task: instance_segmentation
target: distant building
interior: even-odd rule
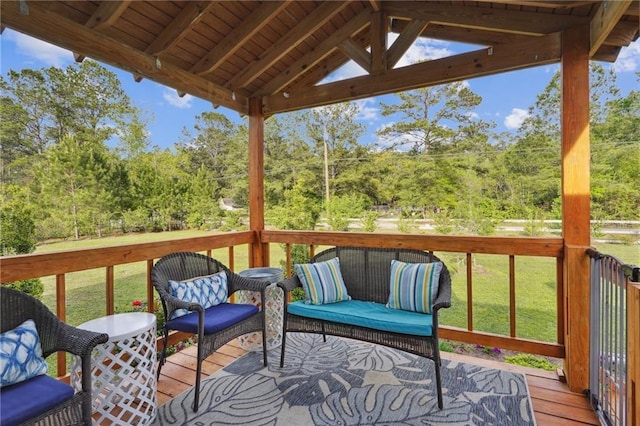
[[[229,198],[221,198],[219,202],[219,205],[222,210],[227,211],[235,211],[239,209],[234,205],[233,199]]]

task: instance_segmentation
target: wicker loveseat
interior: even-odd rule
[[[339,261],[339,269],[351,300],[318,305],[300,301],[288,303],[290,291],[303,285],[297,275],[278,283],[285,293],[282,346],[280,367],[284,367],[287,332],[301,332],[325,334],[356,339],[383,345],[426,357],[434,361],[438,402],[439,408],[443,408],[438,335],[438,309],[450,307],[451,300],[451,281],[449,272],[443,262],[439,277],[437,295],[432,304],[430,314],[388,308],[386,305],[389,300],[392,260],[413,264],[417,263],[426,264],[440,261],[435,255],[420,250],[353,247],[336,247],[317,254],[311,259],[310,264],[329,261],[337,257]]]

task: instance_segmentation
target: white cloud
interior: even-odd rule
[[[466,115],[473,120],[479,119],[480,118],[479,114],[473,111],[469,112]]]
[[[504,123],[505,127],[509,129],[518,129],[522,124],[525,119],[529,117],[529,113],[525,110],[518,108],[513,108],[511,114],[505,117]]]
[[[613,65],[614,70],[617,72],[634,72],[640,70],[640,39],[639,39],[629,45],[622,48],[618,57],[616,61]]]
[[[426,60],[430,60],[437,59],[453,55],[453,51],[449,49],[449,43],[432,39],[418,38],[414,44],[407,50],[395,67],[397,68],[414,64]]]
[[[16,44],[16,51],[20,54],[37,60],[51,66],[61,67],[73,61],[73,54],[69,51],[64,49],[31,37],[24,34],[13,31],[7,31],[2,35]]]
[[[166,88],[163,92],[163,98],[171,105],[178,108],[183,109],[188,109],[192,107],[193,97],[192,95],[187,94],[182,97],[178,96],[178,94],[176,90]]]
[[[379,113],[379,109],[376,105],[378,104],[374,99],[368,98],[370,99],[363,99],[354,101],[358,108],[357,119],[362,121],[366,121],[372,123],[380,119]]]

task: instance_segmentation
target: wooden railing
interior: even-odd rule
[[[65,322],[67,318],[66,274],[100,268],[105,268],[105,303],[104,308],[107,315],[113,314],[115,309],[114,303],[115,281],[114,266],[145,261],[147,262],[147,305],[149,312],[154,312],[154,290],[150,280],[150,272],[154,260],[171,253],[179,251],[189,251],[206,252],[210,255],[212,249],[228,248],[228,257],[225,265],[234,270],[234,246],[257,243],[257,233],[250,231],[226,233],[200,237],[98,248],[1,257],[0,262],[0,284],[32,278],[55,276],[56,290],[56,315]],[[58,377],[67,374],[65,353],[59,353],[57,361]],[[173,333],[170,339],[170,345],[189,337],[182,333]]]
[[[289,271],[291,264],[291,244],[308,244],[312,253],[319,246],[354,246],[420,249],[440,253],[446,252],[463,254],[466,262],[467,327],[463,328],[441,326],[441,337],[452,340],[560,358],[564,357],[564,302],[562,268],[563,239],[559,238],[460,237],[456,236],[438,236],[341,232],[289,231],[263,231],[259,233],[244,231],[192,238],[100,248],[4,257],[0,261],[0,282],[4,283],[18,280],[51,276],[56,276],[56,312],[61,319],[66,320],[66,294],[65,277],[67,273],[98,268],[105,268],[105,313],[114,314],[114,294],[116,282],[113,266],[142,261],[147,261],[147,300],[149,312],[153,312],[153,289],[150,282],[150,271],[154,260],[175,251],[194,251],[210,253],[212,249],[229,248],[227,266],[234,270],[234,246],[248,244],[250,251],[253,244],[286,244],[285,262]],[[532,256],[554,258],[556,263],[556,306],[557,340],[553,343],[517,338],[515,284],[515,263],[518,256]],[[475,254],[492,254],[509,256],[509,335],[498,335],[474,330],[474,305],[473,301],[474,279],[472,260]],[[66,362],[62,353],[58,358],[58,375],[66,375]],[[184,339],[186,335],[177,332],[170,337],[171,344]]]
[[[310,246],[311,256],[315,251],[315,246],[352,246],[419,249],[439,253],[443,252],[462,253],[466,258],[466,278],[467,324],[466,329],[440,325],[440,336],[446,339],[559,358],[564,358],[564,301],[562,268],[563,238],[533,238],[444,236],[339,232],[285,231],[262,231],[260,239],[262,243],[285,243],[287,256],[286,271],[291,270],[291,244],[304,244]],[[555,343],[551,343],[518,338],[516,324],[515,275],[515,256],[531,256],[556,258],[556,286],[557,338]],[[474,330],[473,276],[472,259],[474,254],[494,254],[509,256],[509,310],[510,332],[508,337]]]

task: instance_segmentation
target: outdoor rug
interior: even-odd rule
[[[193,389],[185,392],[158,408],[155,425],[450,425],[536,425],[525,377],[521,374],[446,360],[442,362],[444,409],[438,410],[434,366],[431,360],[379,345],[328,336],[325,344],[321,335],[290,333],[287,337],[287,352],[284,368],[279,369],[279,348],[269,352],[269,367],[263,367],[261,351],[248,353],[202,382],[200,407],[197,413],[192,411]]]

